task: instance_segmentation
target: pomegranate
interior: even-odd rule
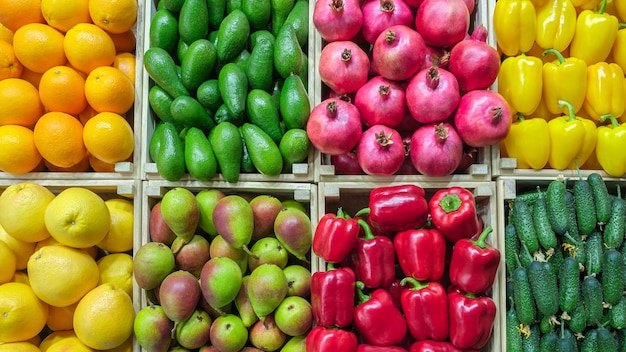
[[[450,48],[465,38],[469,28],[470,22],[470,14],[467,6],[463,0],[425,0],[418,9],[415,18],[415,28],[422,36],[427,45],[444,48]]]
[[[323,39],[329,42],[341,40],[351,40],[356,34],[360,32],[363,22],[363,17],[359,0],[317,0],[313,12],[313,23],[318,32]]]
[[[455,171],[461,162],[463,154],[463,142],[451,124],[443,122],[440,123],[424,125],[416,130],[412,137],[410,147],[410,158],[417,171],[425,176],[438,177],[449,175]]]
[[[436,66],[442,68],[447,69],[449,57],[449,51],[443,48],[434,47],[426,44],[427,51],[426,49],[425,63],[428,67],[428,65]]]
[[[411,8],[416,9],[419,7],[424,0],[406,0],[406,2]]]
[[[340,99],[334,98],[330,98],[321,102],[314,107],[311,112],[306,127],[307,134],[313,146],[323,153],[331,155],[337,155],[347,153],[355,147],[361,137],[362,131],[362,127],[358,109],[352,104]]]
[[[470,147],[466,145],[464,145],[464,150],[461,162],[455,171],[456,172],[464,172],[472,165],[477,161],[478,155],[478,149],[473,147]]]
[[[369,175],[379,176],[392,175],[399,170],[402,165],[405,158],[405,151],[401,136],[397,131],[389,127],[382,125],[374,125],[363,132],[360,140],[358,144],[356,153],[359,164],[365,173]]]
[[[368,127],[379,124],[394,128],[402,122],[407,108],[406,104],[405,91],[398,83],[388,80],[381,76],[378,76],[371,79],[366,83],[356,92],[354,104],[359,110],[362,122]]]
[[[470,16],[473,12],[475,8],[476,2],[475,0],[463,0],[468,9],[468,11],[470,14]]]
[[[413,132],[401,132],[402,140],[405,152],[405,158],[401,166],[395,174],[402,175],[414,175],[418,173],[411,160],[410,155],[410,146]]]
[[[402,121],[399,125],[394,128],[397,130],[403,132],[409,132],[412,134],[418,128],[423,125],[414,119],[407,108],[407,109],[404,114],[403,120]]]
[[[370,65],[370,61],[367,53],[352,41],[336,41],[327,44],[322,50],[319,57],[319,74],[321,81],[327,85],[332,90],[338,94],[343,94],[356,92],[361,86],[367,82]]]
[[[489,88],[497,78],[500,66],[500,58],[496,49],[486,43],[487,34],[487,30],[481,23],[473,32],[470,38],[457,43],[450,52],[449,63],[448,69],[457,79],[461,93],[464,93],[472,90]]]
[[[356,152],[357,151],[353,150],[345,154],[335,155],[331,155],[331,164],[334,165],[336,175],[363,175],[364,173],[359,164],[356,156]]]
[[[400,24],[408,26],[413,26],[414,22],[414,16],[411,7],[403,0],[366,0],[361,8],[363,16],[363,24],[361,29],[361,33],[366,41],[370,43],[374,43],[380,33],[391,26]]]
[[[406,90],[406,99],[408,108],[414,119],[422,123],[431,123],[445,120],[452,115],[460,100],[460,94],[457,80],[453,74],[443,69],[433,66],[420,71],[411,78]]]
[[[454,116],[454,123],[458,133],[464,142],[471,147],[482,147],[499,143],[508,133],[512,120],[512,115],[509,107],[506,101],[499,93],[489,90],[474,90],[467,93],[462,96],[457,110]]]
[[[326,97],[327,98],[337,98],[345,101],[349,103],[353,103],[355,94],[356,93],[338,94],[338,93],[331,90],[330,89]]]
[[[395,25],[388,28],[379,35],[375,42],[372,50],[373,60],[375,66],[380,75],[388,79],[400,81],[408,79],[423,67],[427,49],[422,36],[417,31],[406,25]]]

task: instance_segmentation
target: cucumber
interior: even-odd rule
[[[580,285],[580,279],[579,264],[574,257],[568,257],[564,259],[559,272],[559,291],[560,299],[559,301],[561,310],[568,312],[573,311],[579,299]]]
[[[516,195],[515,199],[512,202],[519,200],[526,202],[529,205],[531,205],[538,199],[542,192],[545,192],[545,190],[539,190],[541,191],[533,190]]]
[[[527,268],[529,264],[533,261],[533,256],[529,251],[526,245],[521,245],[519,258],[521,267]]]
[[[557,342],[559,340],[559,336],[554,332],[549,332],[544,334],[543,334],[540,339],[540,351],[545,352],[551,351],[555,351]],[[509,350],[507,349],[507,351],[511,351]]]
[[[572,337],[571,337],[564,334],[557,340],[554,351],[559,352],[571,352],[576,350],[577,348],[576,340]]]
[[[611,307],[609,311],[609,321],[611,326],[616,329],[622,329],[626,328],[626,297],[621,297],[619,302]]]
[[[550,316],[546,315],[541,318],[541,319],[539,323],[540,327],[540,330],[542,334],[546,334],[550,332],[554,332],[555,330],[554,323],[553,318],[554,320],[554,316]]]
[[[560,274],[560,270],[564,259],[564,256],[562,251],[557,248],[561,246],[557,243],[557,247],[555,250],[551,250],[546,252],[547,261],[550,265],[549,267],[554,274],[557,278],[557,280]]]
[[[586,276],[581,284],[582,290],[582,296],[586,319],[588,325],[597,325],[601,320],[603,313],[603,299],[602,286],[598,279],[594,276]]]
[[[587,181],[591,188],[593,195],[595,203],[596,212],[597,220],[599,224],[604,224],[608,221],[612,211],[612,206],[607,187],[605,182],[601,175],[595,172],[587,175]]]
[[[593,232],[587,239],[585,242],[586,262],[585,264],[587,275],[595,274],[599,274],[602,269],[603,254],[604,250],[603,237],[601,233],[597,232]]]
[[[587,322],[583,300],[579,299],[573,311],[569,315],[569,320],[567,321],[567,325],[570,330],[575,333],[581,333],[585,330],[587,326]]]
[[[591,187],[587,181],[583,179],[577,179],[574,184],[573,189],[575,200],[577,218],[579,230],[582,235],[590,235],[595,230],[597,222],[596,208]]]
[[[528,277],[530,284],[532,293],[538,312],[545,316],[550,316],[555,315],[559,308],[558,289],[556,276],[550,269],[551,264],[546,262],[532,261],[528,267]]]
[[[581,345],[580,351],[583,352],[599,352],[598,341],[598,333],[597,329],[591,329],[585,334],[585,338],[582,340]]]
[[[535,252],[539,249],[539,244],[536,232],[534,227],[532,215],[532,208],[527,203],[522,200],[516,200],[513,204],[512,214],[511,219],[512,221],[521,243],[526,246],[526,247],[531,254]]]
[[[517,312],[519,322],[525,325],[529,325],[536,319],[537,311],[531,287],[527,273],[527,269],[523,267],[520,267],[513,271],[512,279],[514,292],[514,306]]]
[[[506,350],[513,352],[522,352],[522,340],[524,337],[520,334],[519,327],[520,323],[515,309],[508,309],[506,315]]]
[[[556,234],[563,235],[568,230],[567,218],[564,216],[565,212],[565,199],[566,187],[563,181],[554,180],[550,182],[546,191],[546,200],[548,216],[553,230]]]
[[[603,234],[605,243],[608,248],[619,248],[623,242],[626,231],[626,201],[620,198],[615,198],[611,203],[610,214],[605,226]]]
[[[525,352],[540,352],[540,343],[541,333],[538,324],[533,324],[529,327],[530,331],[530,335],[526,338],[522,338],[522,350]]]
[[[599,351],[606,352],[617,351],[618,348],[617,341],[610,330],[609,330],[604,327],[597,328],[598,336],[598,347]]]
[[[567,250],[568,255],[575,257],[580,264],[585,264],[586,259],[584,242],[577,225],[575,201],[573,193],[567,191],[564,196],[566,211],[565,215],[567,219],[568,226],[568,230],[563,236],[563,248]]]
[[[508,275],[511,276],[513,271],[517,268],[519,264],[518,259],[520,251],[520,243],[515,230],[515,226],[509,223],[505,227],[505,231],[504,235],[505,239],[504,254],[506,267]]]
[[[624,263],[623,258],[620,252],[614,249],[609,249],[604,251],[603,259],[601,280],[603,291],[604,302],[610,304],[610,305],[617,304],[623,296],[624,288]]]
[[[557,238],[551,224],[547,209],[547,199],[541,195],[532,206],[532,217],[536,235],[539,243],[544,250],[552,249],[556,247],[557,243]],[[565,219],[564,212],[560,216]]]

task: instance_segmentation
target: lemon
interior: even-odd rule
[[[21,271],[16,271],[13,277],[12,282],[17,282],[25,284],[30,286],[30,284],[28,276],[25,272]]]
[[[108,352],[132,352],[133,350],[133,338],[131,335],[131,337],[127,339],[124,343],[117,347],[111,349],[105,350]]]
[[[0,241],[0,284],[6,283],[11,281],[14,276],[16,269],[16,258],[10,247],[4,242]]]
[[[72,337],[77,338],[73,330],[63,330],[61,331],[54,331],[47,335],[41,342],[39,346],[42,352],[47,351],[49,347],[58,342],[66,338]]]
[[[46,228],[44,221],[44,216],[47,206],[55,197],[53,193],[45,187],[35,183],[28,182],[14,184],[8,187],[0,195],[0,224],[8,234],[17,239],[26,242],[36,242],[44,239],[50,236]]]
[[[95,245],[101,241],[109,231],[110,225],[110,214],[104,200],[96,193],[86,188],[80,187],[70,187],[60,192],[50,203],[46,209],[44,219],[46,227],[52,236],[61,243],[68,246],[78,248],[87,248]]]
[[[38,297],[48,304],[60,307],[65,307],[77,302],[90,290],[97,286],[99,275],[97,264],[93,258],[82,250],[60,245],[42,247],[33,254],[28,262],[27,269],[31,285]]]
[[[56,342],[46,349],[46,352],[64,352],[68,351],[77,352],[96,352],[87,346],[83,343],[75,336],[71,336],[62,339]]]
[[[27,342],[12,342],[14,343],[0,344],[0,352],[40,352],[41,350],[36,346],[31,343]]]
[[[115,348],[121,345],[133,334],[134,310],[131,298],[121,289],[111,284],[105,283],[95,288],[85,295],[80,301],[75,311],[73,320],[74,330],[78,338],[86,345],[92,348],[102,350]]]
[[[116,198],[104,201],[110,213],[110,228],[104,239],[96,245],[109,253],[117,253],[129,251],[133,249],[134,217],[134,207],[132,202],[126,199]]]
[[[78,302],[75,303],[65,307],[58,307],[50,305],[49,308],[49,312],[47,322],[47,326],[50,330],[55,331],[73,330],[73,316]]]
[[[105,283],[109,283],[121,288],[131,297],[133,293],[133,259],[131,255],[124,253],[114,253],[103,257],[98,260],[97,263],[100,275],[100,279],[98,285]]]
[[[11,236],[6,232],[2,226],[0,226],[0,241],[5,242],[15,255],[16,261],[16,270],[22,270],[26,268],[26,265],[29,258],[35,251],[36,243],[31,243],[22,241],[15,238]]]
[[[37,242],[35,247],[35,251],[36,251],[45,246],[56,245],[62,245],[61,243],[52,237],[48,237],[48,238],[42,241]],[[98,247],[96,246],[90,246],[92,247],[84,248],[79,248],[88,254],[93,258],[95,259],[97,257],[98,253]]]
[[[34,337],[42,330],[46,323],[48,312],[48,305],[43,302],[39,299],[30,286],[22,283],[14,282],[10,282],[0,285],[0,320],[0,342],[18,342],[27,340]]]

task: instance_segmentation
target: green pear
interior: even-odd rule
[[[174,329],[174,322],[167,317],[162,307],[157,305],[149,305],[139,310],[135,316],[133,328],[135,337],[140,346],[147,351],[164,352],[168,351],[171,341],[172,330]]]
[[[221,352],[238,352],[244,347],[248,339],[248,330],[244,325],[242,321],[238,316],[231,314],[226,314],[216,318],[213,323],[210,330],[210,343]]]
[[[308,298],[310,294],[311,277],[311,273],[309,269],[301,265],[294,264],[286,267],[283,270],[288,282],[288,291],[287,296],[300,296],[304,298]]]
[[[249,330],[249,338],[252,345],[264,351],[275,351],[282,347],[285,342],[287,337],[285,333],[279,329],[274,320],[273,314],[269,314],[261,320],[257,321]]]
[[[297,336],[302,335],[311,329],[314,321],[311,304],[306,299],[299,296],[289,296],[284,299],[274,312],[274,320],[279,329],[289,336]]]
[[[216,235],[210,243],[209,252],[211,258],[220,257],[227,257],[233,260],[239,264],[242,273],[246,273],[248,266],[248,253],[240,248],[236,248],[227,243],[221,235]]]
[[[213,222],[218,234],[222,236],[230,245],[236,248],[242,248],[248,252],[248,245],[251,241],[254,225],[254,217],[252,209],[248,201],[244,198],[238,195],[228,195],[218,201],[214,208],[212,216]]]
[[[248,260],[248,267],[251,272],[257,267],[262,264],[269,263],[275,264],[282,268],[283,268],[287,265],[289,257],[289,253],[275,237],[264,237],[255,242],[250,249],[251,254]]]
[[[262,264],[251,272],[247,290],[250,302],[256,315],[261,319],[274,311],[286,296],[288,289],[288,283],[282,269],[278,266],[274,264]]]
[[[274,232],[276,237],[287,250],[298,259],[306,261],[306,257],[310,250],[312,242],[312,237],[311,220],[307,214],[296,208],[284,208],[277,216],[274,223]]]
[[[254,227],[252,240],[255,241],[261,238],[269,236],[273,234],[273,227],[274,221],[278,213],[283,207],[282,202],[274,196],[262,194],[255,197],[250,201],[254,216]]]
[[[175,268],[175,257],[170,247],[160,242],[148,242],[140,247],[135,254],[133,261],[133,276],[139,287],[146,290],[150,290],[158,286]]]
[[[250,302],[247,290],[248,290],[248,286],[249,276],[244,276],[243,278],[241,287],[234,301],[238,312],[245,326],[248,327],[252,326],[258,319],[254,311]]]
[[[289,338],[280,351],[281,352],[306,352],[306,335],[299,335],[301,336],[296,336]]]
[[[201,191],[196,194],[196,199],[198,203],[199,207],[200,214],[198,226],[205,232],[209,235],[213,236],[217,235],[217,231],[214,226],[212,218],[213,210],[218,201],[226,195],[223,192],[217,189],[206,189]]]
[[[212,320],[208,313],[200,309],[196,309],[191,317],[177,324],[175,332],[176,341],[183,347],[189,349],[193,349],[200,348],[208,342],[210,337],[210,329],[212,322]]]
[[[183,245],[190,241],[195,234],[198,226],[199,218],[199,209],[197,200],[192,192],[184,188],[177,187],[166,192],[161,201],[161,211],[163,219],[176,236],[184,240],[180,243]],[[171,248],[175,254],[180,248],[173,248]]]
[[[200,276],[200,285],[203,297],[210,306],[217,309],[226,305],[234,300],[238,293],[242,284],[242,273],[238,264],[233,260],[227,257],[216,257],[209,260],[203,267]]]
[[[283,208],[294,208],[299,210],[305,213],[307,213],[307,211],[303,204],[295,200],[291,199],[288,199],[281,202]]]

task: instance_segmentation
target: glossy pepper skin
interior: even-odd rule
[[[558,114],[569,113],[568,109],[560,107],[557,101],[561,100],[568,101],[573,107],[576,113],[581,109],[584,101],[587,87],[587,66],[584,61],[574,57],[565,58],[560,52],[553,49],[548,49],[541,54],[545,55],[555,55],[557,59],[552,62],[544,63],[542,70],[543,86],[542,90],[543,94],[543,99],[547,108],[551,113]]]
[[[489,297],[478,297],[469,293],[465,294],[453,291],[448,293],[450,333],[450,340],[452,344],[458,348],[465,349],[480,349],[487,343],[492,332],[496,311],[496,306],[493,300]]]
[[[365,344],[360,344],[357,348],[356,352],[406,352],[408,351],[404,348],[395,346],[377,346]]]
[[[598,135],[596,147],[596,156],[599,163],[608,174],[615,177],[622,177],[626,172],[626,124],[620,124],[615,117],[611,115],[603,117],[602,122],[609,119],[611,124],[599,126],[597,130]]]
[[[354,308],[354,326],[356,330],[361,336],[365,343],[377,346],[387,346],[396,345],[402,342],[407,332],[406,322],[401,312],[395,305],[391,296],[387,290],[380,288],[373,291],[371,295],[367,295],[363,293],[364,283],[357,281],[356,286],[356,290],[359,304]]]
[[[542,97],[543,73],[542,75],[543,62],[537,57],[529,56],[522,54],[517,56],[508,57],[502,62],[498,77],[498,92],[505,98],[509,105],[512,115],[518,112],[524,115],[530,115],[535,111],[541,102]]]
[[[339,351],[352,352],[356,352],[358,343],[357,337],[353,332],[341,329],[330,329],[319,326],[315,326],[308,334],[306,338],[306,352],[334,352]]]
[[[574,35],[577,15],[576,10],[570,0],[547,0],[536,8],[537,27],[536,42],[539,46],[545,49],[553,48],[559,51],[565,50],[570,44]]]
[[[444,341],[448,336],[449,327],[447,294],[443,286],[439,283],[435,281],[427,282],[420,282],[412,278],[408,277],[402,280],[402,286],[409,285],[413,286],[402,291],[401,301],[410,334],[417,340],[425,340],[429,339],[439,341]]]
[[[468,238],[473,236],[478,232],[481,227],[481,222],[477,213],[475,200],[473,194],[465,188],[457,186],[453,186],[446,189],[440,189],[433,195],[429,201],[429,205],[432,223],[444,236],[449,242],[455,242],[463,238]]]
[[[590,10],[583,10],[577,17],[575,33],[570,46],[570,56],[579,58],[586,62],[589,66],[606,60],[611,51],[612,47],[617,36],[619,22],[617,17],[604,12],[607,4],[607,0],[602,0],[600,8],[597,12]]]
[[[337,327],[341,328],[349,326],[352,323],[354,307],[356,277],[354,271],[348,267],[335,268],[331,262],[325,272],[316,272],[312,275],[310,288],[311,292],[311,303],[313,316],[317,324],[324,327]]]
[[[613,2],[620,21],[622,22],[626,22],[626,2],[617,0]]]
[[[443,275],[445,264],[446,246],[446,242],[444,237],[438,229],[432,229],[414,229],[398,232],[394,238],[394,245],[399,264],[405,276],[414,278],[420,281],[439,281]]]
[[[585,136],[581,143],[581,148],[579,153],[577,157],[568,167],[568,169],[576,169],[576,162],[579,167],[585,164],[590,158],[594,153],[596,147],[597,137],[597,127],[595,122],[591,119],[581,118],[580,120],[582,124],[585,131]]]
[[[583,107],[590,117],[596,121],[600,121],[600,117],[604,115],[611,114],[618,118],[623,115],[626,109],[626,103],[624,77],[624,72],[619,65],[612,63],[600,62],[588,66],[587,71],[587,87],[585,99]]]
[[[495,3],[493,18],[494,33],[496,37],[498,45],[503,53],[507,56],[515,56],[529,51],[534,44],[537,30],[536,10],[534,4],[529,0],[500,0]]]
[[[449,275],[451,284],[456,286],[463,291],[475,294],[482,294],[490,290],[493,284],[499,265],[501,255],[499,250],[485,241],[493,230],[491,226],[487,226],[477,239],[463,239],[457,242],[453,249],[449,270]]]
[[[502,141],[508,157],[514,158],[518,161],[516,167],[520,169],[529,169],[540,170],[544,168],[548,161],[550,153],[550,141],[547,121],[541,118],[535,118],[527,119],[518,113],[517,120],[511,124],[508,135]]]
[[[423,340],[414,342],[411,346],[409,352],[465,352],[478,351],[471,349],[460,349],[456,347],[451,343],[446,341]]]
[[[329,213],[323,216],[318,223],[314,234],[312,246],[314,253],[326,261],[332,263],[338,263],[342,261],[349,255],[357,241],[360,230],[357,218],[350,218],[344,213],[342,209],[338,209],[337,214]]]
[[[571,107],[570,114],[553,119],[548,122],[548,126],[550,137],[550,155],[548,163],[552,168],[559,170],[564,170],[576,159],[580,152],[582,147],[580,141],[584,140],[585,134],[585,129],[580,118],[577,117]],[[566,106],[570,103],[560,101]]]
[[[395,278],[395,254],[393,242],[388,236],[375,236],[367,224],[364,220],[359,220],[360,224],[364,231],[364,237],[358,239],[351,254],[352,263],[357,280],[363,282],[366,288],[373,288],[386,287],[391,285]]]
[[[420,227],[426,223],[429,211],[424,189],[418,186],[411,184],[405,184],[403,185],[384,186],[375,188],[370,192],[368,206],[356,213],[356,216],[368,215],[368,221],[374,230],[379,233],[391,233],[408,229]]]
[[[613,59],[616,64],[622,68],[622,70],[626,72],[626,23],[620,23],[620,28],[613,46],[612,53]],[[626,2],[620,2],[624,4],[624,7],[626,7]]]

